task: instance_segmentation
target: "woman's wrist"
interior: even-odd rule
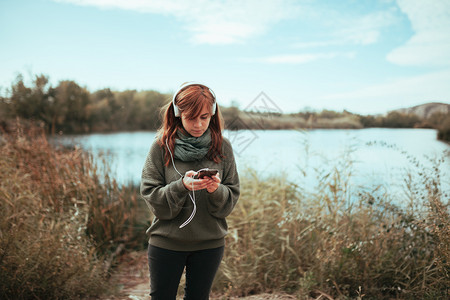
[[[185,189],[189,191],[189,189],[186,182],[185,183],[185,178],[187,177],[184,176],[182,178],[181,177],[182,183]]]

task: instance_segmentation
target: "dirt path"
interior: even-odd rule
[[[147,253],[143,251],[141,252],[133,252],[125,254],[120,258],[119,265],[110,279],[113,285],[118,288],[118,293],[114,296],[106,296],[101,299],[105,300],[107,299],[116,300],[125,300],[123,299],[132,300],[150,300],[149,294],[149,277],[147,263]],[[223,300],[227,299],[232,300],[281,300],[296,299],[295,297],[286,295],[261,294],[263,295],[258,295],[241,298],[229,298],[219,295],[212,296],[210,300]]]
[[[148,295],[149,291],[149,273],[147,265],[147,254],[144,250],[139,252],[131,252],[121,256],[119,260],[119,264],[110,279],[111,283],[118,289],[118,293],[113,297],[107,297],[103,299],[132,299],[136,300],[147,299],[151,299]]]

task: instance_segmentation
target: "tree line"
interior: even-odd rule
[[[5,129],[10,121],[19,118],[32,122],[45,129],[49,134],[64,133],[81,133],[150,130],[157,130],[161,123],[161,107],[170,100],[170,95],[151,90],[143,91],[132,90],[116,91],[107,88],[91,92],[74,81],[68,80],[60,81],[57,86],[52,86],[47,75],[35,75],[31,85],[26,84],[22,75],[17,76],[7,91],[6,95],[0,96],[0,125]],[[439,139],[450,140],[450,114],[436,113],[427,119],[422,119],[413,114],[403,114],[395,111],[383,116],[363,115],[354,114],[348,111],[338,112],[329,110],[315,111],[304,111],[293,114],[242,111],[235,104],[230,107],[220,106],[228,129],[278,129],[301,128],[365,128],[376,127],[399,128],[436,128],[439,132]],[[242,122],[235,122],[238,118]]]
[[[153,130],[159,127],[159,114],[160,108],[167,100],[167,95],[154,91],[144,91],[128,90],[120,92],[113,91],[108,88],[99,90],[92,93],[85,88],[73,81],[67,80],[62,81],[55,87],[50,84],[48,75],[36,75],[31,86],[25,85],[23,77],[19,75],[13,83],[9,91],[9,95],[0,98],[0,117],[3,124],[10,120],[18,117],[38,123],[48,132],[53,134],[58,132],[71,133],[80,133],[101,132],[125,130]]]

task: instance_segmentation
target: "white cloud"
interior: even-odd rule
[[[323,11],[318,18],[317,22],[326,28],[325,39],[318,41],[311,41],[298,43],[293,46],[296,48],[311,48],[337,46],[352,45],[367,45],[374,44],[378,42],[383,30],[384,30],[394,23],[396,19],[394,9],[389,9],[381,11],[376,11],[363,15],[359,15],[349,14],[349,12],[331,11]]]
[[[377,43],[382,31],[394,22],[394,16],[391,10],[386,11],[378,11],[366,15],[346,18],[341,20],[337,30],[335,30],[334,35],[345,43],[360,45],[367,45]]]
[[[387,55],[387,60],[398,65],[437,66],[450,66],[450,1],[438,0],[397,0],[399,7],[408,17],[415,33],[404,45],[395,49]]]
[[[186,1],[178,0],[156,1],[134,0],[53,0],[59,2],[73,3],[77,5],[92,6],[103,8],[116,8],[148,13],[171,15],[175,17],[185,24],[187,30],[192,32],[192,36],[191,41],[195,43],[208,44],[229,44],[242,42],[249,38],[262,34],[273,24],[285,19],[292,17],[299,8],[292,0],[259,0],[237,1],[218,1],[196,0]]]

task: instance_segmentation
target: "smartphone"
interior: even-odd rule
[[[217,169],[213,169],[206,168],[199,170],[197,173],[196,178],[201,179],[203,179],[205,177],[211,177],[217,174],[218,172],[218,170]]]

